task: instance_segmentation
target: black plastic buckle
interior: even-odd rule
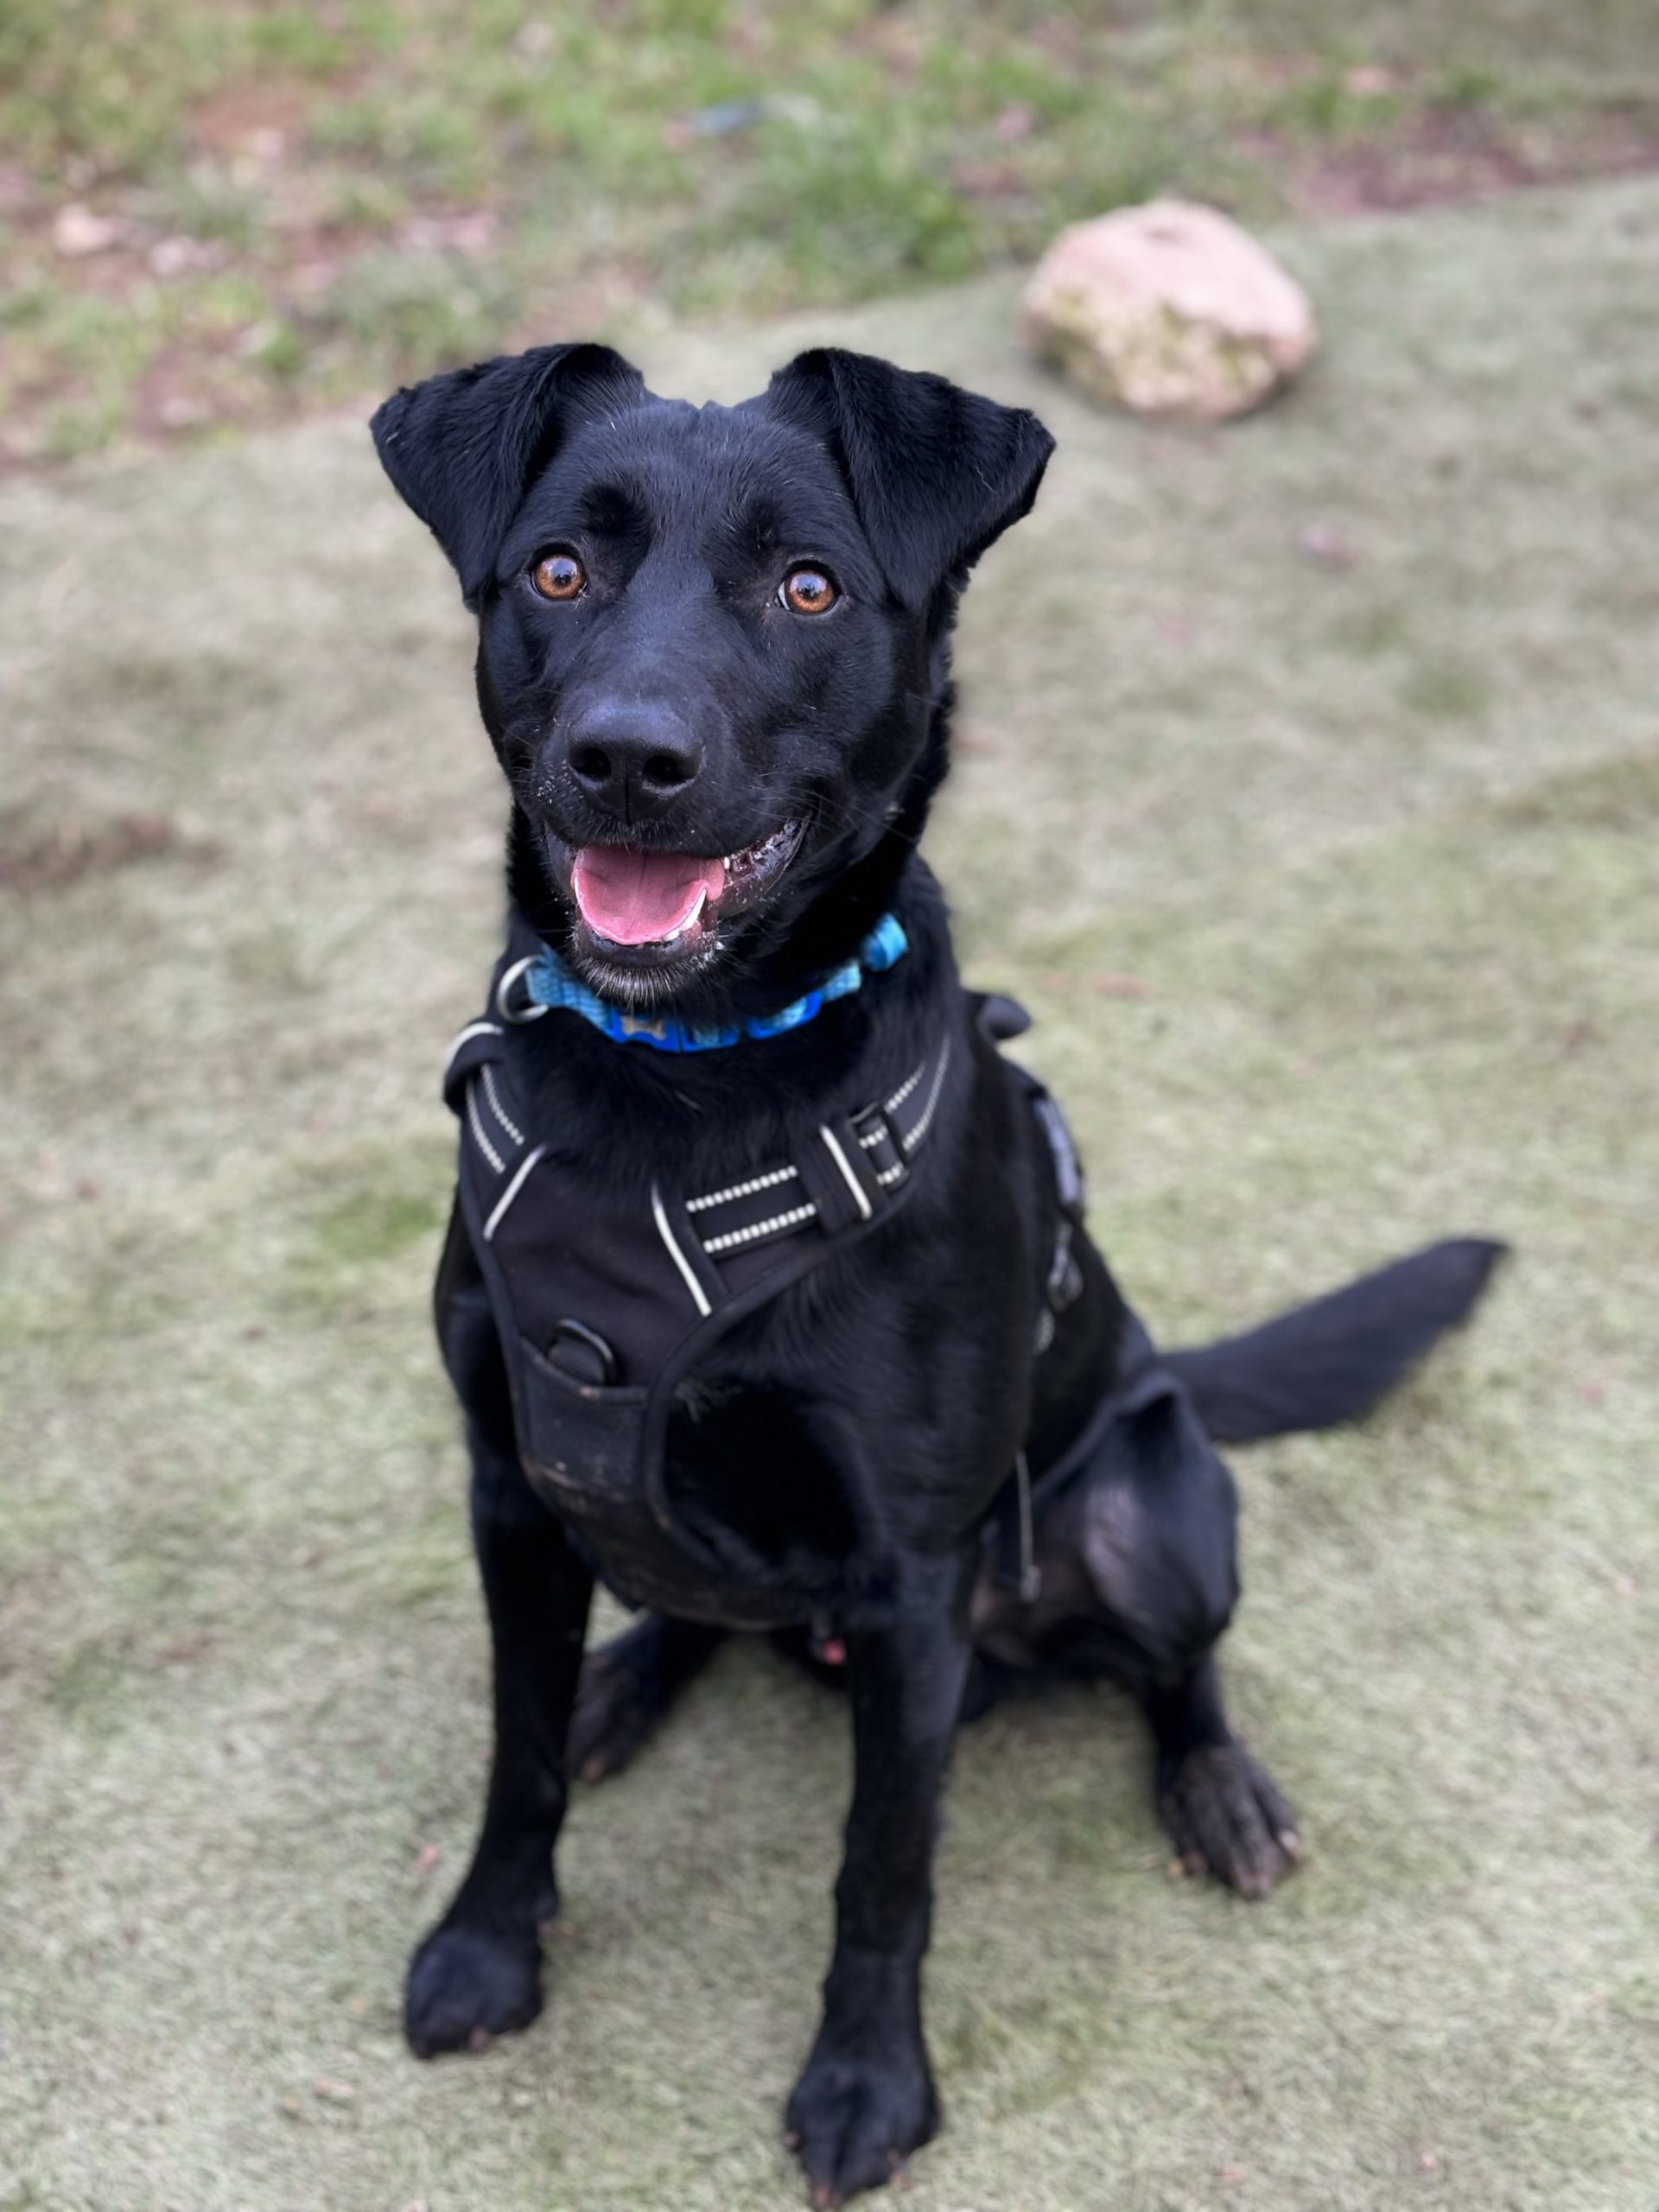
[[[909,1160],[901,1130],[894,1116],[879,1102],[852,1119],[851,1129],[871,1179],[882,1198],[889,1197],[905,1182],[909,1172]],[[878,1133],[891,1156],[887,1171],[880,1166],[881,1147],[880,1143],[865,1144],[862,1140]],[[896,1166],[900,1173],[891,1176],[891,1167]],[[883,1173],[890,1173],[890,1180],[881,1181]]]

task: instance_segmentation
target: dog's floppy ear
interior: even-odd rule
[[[904,605],[916,610],[947,580],[961,577],[1002,531],[1029,512],[1054,442],[1035,416],[964,391],[938,374],[902,370],[884,360],[838,349],[821,348],[802,353],[772,377],[766,398],[772,410],[819,438],[833,454],[890,588]]]
[[[435,377],[387,398],[372,418],[371,429],[382,465],[405,502],[431,529],[460,577],[464,599],[474,607],[490,576],[498,550],[533,480],[575,421],[600,408],[635,404],[645,391],[639,372],[607,346],[582,343],[543,346]]]

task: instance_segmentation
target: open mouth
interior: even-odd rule
[[[803,825],[791,820],[737,853],[712,856],[664,851],[630,843],[585,845],[570,855],[569,874],[572,897],[596,951],[658,963],[713,946],[722,921],[753,906],[781,875],[800,843]]]

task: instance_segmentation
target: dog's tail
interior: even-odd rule
[[[1241,1335],[1163,1356],[1165,1363],[1185,1383],[1205,1427],[1217,1443],[1241,1443],[1300,1431],[1325,1429],[1363,1417],[1396,1384],[1441,1336],[1464,1320],[1480,1298],[1506,1245],[1485,1239],[1461,1238],[1436,1243]]]

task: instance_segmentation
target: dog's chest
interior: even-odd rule
[[[730,1344],[831,1258],[850,1252],[906,1205],[929,1133],[952,1049],[948,1036],[867,1112],[834,1116],[801,1132],[788,1155],[687,1187],[664,1173],[642,1188],[596,1177],[546,1139],[514,1081],[501,1025],[486,1020],[462,1033],[446,1089],[459,1121],[461,1211],[488,1293],[509,1376],[518,1452],[531,1482],[583,1536],[610,1586],[629,1601],[746,1627],[810,1618],[858,1545],[857,1519],[829,1456],[815,1445],[789,1390],[718,1388]]]

